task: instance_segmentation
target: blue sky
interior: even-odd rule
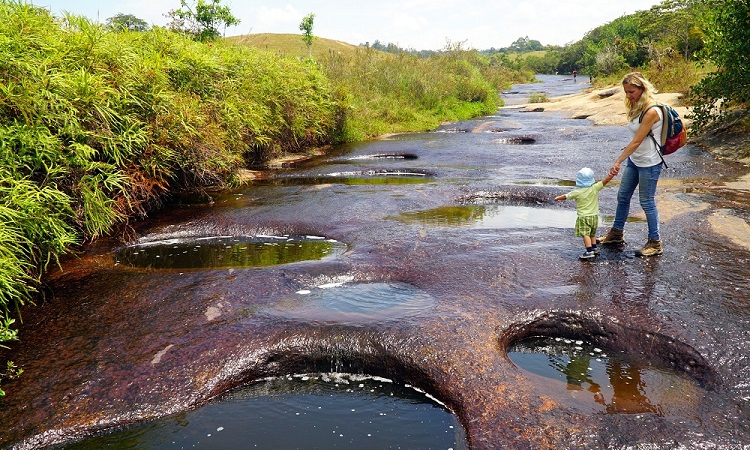
[[[393,43],[405,48],[438,50],[444,48],[448,42],[463,43],[464,48],[484,49],[506,47],[518,38],[527,36],[544,44],[562,45],[579,40],[590,30],[624,15],[650,8],[661,0],[384,0],[367,2],[357,1],[321,0],[259,1],[225,0],[221,3],[228,6],[241,21],[240,25],[226,30],[226,36],[254,33],[300,33],[299,25],[303,17],[310,13],[315,14],[313,35],[355,44],[378,41],[382,43]],[[154,25],[166,25],[165,13],[180,6],[180,0],[26,0],[34,5],[47,7],[57,16],[66,11],[102,22],[118,13],[132,14]]]

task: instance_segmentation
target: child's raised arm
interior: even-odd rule
[[[602,181],[603,186],[605,186],[614,178],[615,174],[614,172],[610,170],[608,173],[608,174]]]
[[[565,193],[554,198],[555,202],[556,201],[566,200],[567,199],[567,195]]]

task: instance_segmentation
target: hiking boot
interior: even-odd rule
[[[579,259],[584,260],[590,260],[595,258],[596,254],[592,251],[584,251],[579,257]]]
[[[597,239],[597,244],[607,245],[610,244],[617,244],[624,243],[624,234],[623,230],[617,229],[613,227],[604,235]]]
[[[652,239],[649,238],[647,242],[642,249],[636,250],[635,254],[638,256],[647,256],[645,257],[652,256],[661,255],[663,252],[661,241]]]

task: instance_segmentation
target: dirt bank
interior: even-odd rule
[[[538,110],[563,112],[573,118],[587,119],[598,125],[627,125],[627,120],[624,107],[624,93],[620,86],[614,85],[598,89],[591,88],[581,93],[552,98],[547,102],[522,105],[520,108],[531,111]],[[748,135],[748,114],[739,111],[730,114],[730,118],[726,122],[699,135],[690,135],[690,143],[705,149],[717,157],[737,161],[750,165],[750,139]],[[686,125],[690,126],[692,122],[689,117],[690,108],[681,105],[681,93],[660,93],[656,95],[658,101],[672,105],[679,113]],[[745,179],[745,188],[750,187],[750,182]]]
[[[618,86],[611,86],[600,89],[589,89],[581,93],[552,98],[547,102],[524,105],[524,109],[535,110],[542,108],[546,111],[561,111],[569,114],[573,118],[587,119],[598,125],[627,125],[627,120],[624,105],[624,91]],[[673,105],[689,126],[690,121],[684,118],[688,112],[688,108],[679,105],[681,94],[673,93],[658,93],[656,97],[657,101]]]

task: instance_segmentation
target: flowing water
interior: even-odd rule
[[[722,187],[748,171],[742,164],[716,160],[691,144],[670,157],[658,190],[665,254],[645,260],[633,254],[646,238],[646,223],[635,199],[626,228],[627,244],[603,249],[593,262],[578,261],[583,244],[574,235],[575,210],[572,202],[554,202],[552,198],[573,188],[576,171],[588,165],[600,179],[629,137],[625,127],[598,126],[557,113],[529,112],[515,107],[536,91],[552,96],[581,91],[587,80],[545,75],[540,83],[516,86],[504,95],[509,105],[490,116],[443,126],[431,132],[406,134],[338,147],[325,156],[275,171],[242,189],[175,205],[137,228],[138,238],[124,245],[103,240],[46,279],[45,301],[27,309],[12,359],[26,371],[21,378],[2,383],[9,395],[0,404],[0,446],[32,449],[52,445],[74,448],[471,448],[739,448],[750,445],[750,251],[717,232],[717,222],[748,226],[747,193]],[[602,232],[612,223],[618,180],[600,194]]]

